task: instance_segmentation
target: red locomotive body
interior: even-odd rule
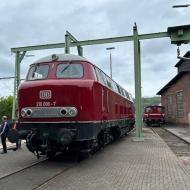
[[[134,127],[134,108],[132,98],[130,94],[115,82],[108,77],[104,72],[84,58],[79,56],[68,54],[53,55],[43,58],[31,65],[25,82],[20,85],[18,98],[19,108],[19,116],[20,130],[22,137],[26,139],[27,146],[30,151],[35,152],[47,153],[47,155],[52,155],[58,152],[73,149],[83,152],[88,152],[96,149],[123,135],[129,132]]]
[[[144,108],[144,114],[143,119],[145,123],[149,126],[154,125],[152,124],[156,125],[159,125],[160,127],[160,125],[165,123],[165,119],[164,108],[163,106],[153,105],[149,106],[148,106]]]

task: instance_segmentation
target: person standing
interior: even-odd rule
[[[18,139],[16,142],[16,149],[12,149],[15,150],[21,149],[21,139]],[[13,118],[12,122],[11,127],[13,130],[17,130],[17,124],[15,120]]]
[[[7,151],[6,140],[9,129],[9,125],[7,121],[7,116],[3,116],[2,119],[2,123],[0,131],[1,140],[3,148],[3,152],[1,153],[7,153]]]

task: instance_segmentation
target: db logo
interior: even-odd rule
[[[52,95],[51,90],[43,90],[39,92],[39,98],[42,99],[51,99]]]

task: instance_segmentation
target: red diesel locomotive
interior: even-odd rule
[[[52,156],[59,152],[69,151],[90,152],[95,150],[129,132],[134,127],[134,108],[132,96],[97,67],[84,58],[80,56],[68,54],[53,54],[37,61],[30,66],[25,82],[20,85],[18,94],[19,116],[19,131],[21,138],[26,139],[26,144],[29,150],[39,156],[39,154],[45,154],[48,156]]]
[[[144,114],[143,119],[147,126],[155,125],[159,125],[160,126],[165,123],[165,119],[164,108],[163,106],[153,105],[151,105],[144,108]]]

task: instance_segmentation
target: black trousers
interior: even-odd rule
[[[1,140],[3,148],[3,152],[6,153],[7,153],[6,139],[7,137],[5,135],[1,135]]]
[[[16,143],[16,149],[21,149],[21,139],[18,139]]]

